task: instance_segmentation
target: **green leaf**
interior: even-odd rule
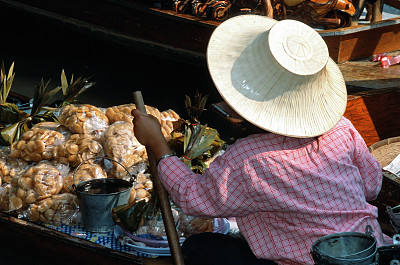
[[[14,123],[19,121],[21,117],[25,116],[18,108],[15,104],[5,102],[7,103],[0,104],[0,123],[11,124],[9,123]]]
[[[40,80],[42,81],[35,86],[33,103],[32,112],[32,116],[37,115],[41,110],[41,109],[48,101],[50,99],[59,91],[61,90],[61,87],[57,87],[51,90],[47,90],[47,87],[50,81],[50,80],[45,83],[43,79]]]
[[[84,78],[80,77],[74,81],[74,78],[72,74],[71,80],[69,84],[68,83],[64,70],[63,69],[61,76],[61,85],[63,92],[63,97],[64,97],[62,106],[59,107],[61,107],[70,104],[74,102],[78,96],[86,91],[96,83],[94,82],[88,82],[89,78]]]
[[[119,224],[125,229],[132,232],[136,231],[141,223],[143,222],[144,215],[147,210],[148,210],[149,205],[145,200],[141,200],[137,202],[134,202],[133,204],[121,206],[113,209],[113,219],[117,222],[115,223]]]
[[[20,136],[29,130],[28,122],[31,120],[27,118],[3,129],[0,134],[3,144],[10,145],[14,142],[19,140]]]
[[[61,77],[61,82],[62,92],[65,97],[67,93],[68,84],[68,81],[65,74],[64,70],[62,70]]]
[[[219,133],[214,129],[202,125],[198,124],[188,126],[185,131],[184,150],[184,158],[189,161],[197,158],[207,152],[214,148],[213,144]]]
[[[10,67],[7,75],[6,76],[6,71],[4,66],[4,62],[3,61],[1,66],[0,73],[1,71],[0,78],[0,104],[2,104],[6,103],[7,99],[8,96],[11,89],[11,88],[15,75],[13,71],[14,71],[14,62],[12,63]]]

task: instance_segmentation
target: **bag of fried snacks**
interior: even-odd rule
[[[127,177],[128,172],[124,169],[127,168],[130,173],[130,168],[131,168],[138,164],[147,158],[146,150],[144,146],[140,144],[134,135],[133,128],[132,124],[127,122],[119,121],[109,126],[104,135],[103,142],[106,156],[119,163],[113,161],[113,166],[110,172],[110,174],[117,178],[122,178]],[[120,162],[125,168],[124,168],[119,164]]]
[[[23,171],[29,166],[28,162],[25,161],[21,159],[8,157],[10,158],[4,159],[5,158],[0,158],[0,184],[3,183],[11,183],[12,178],[14,178],[19,173]]]
[[[81,105],[76,105],[70,104],[62,109],[58,117],[59,122],[65,126],[73,133],[82,134],[86,134],[98,137],[100,137],[105,130],[108,126],[108,120],[107,115],[103,114],[102,110],[92,105],[87,104]]]
[[[62,191],[65,192],[71,192],[74,190],[73,185],[74,184],[76,185],[83,181],[100,178],[107,178],[107,174],[104,168],[97,164],[91,163],[84,163],[74,170],[71,171],[68,175],[63,178],[63,187]]]
[[[12,211],[26,208],[28,205],[49,197],[60,192],[63,185],[63,179],[58,169],[49,163],[40,163],[26,169],[26,170],[12,179],[10,193],[9,210]]]
[[[28,162],[38,162],[44,160],[53,160],[53,149],[65,141],[65,137],[59,132],[52,130],[45,129],[39,128],[33,128],[28,131],[24,133],[21,137],[19,141],[15,142],[11,145],[11,151],[8,157],[15,158],[21,158]]]
[[[79,206],[78,200],[76,195],[69,193],[64,193],[60,194],[57,194],[50,197],[29,205],[29,207],[26,212],[28,219],[33,222],[41,222],[46,224],[50,224],[58,226],[62,224],[68,225],[72,225],[76,224],[76,219],[77,213]]]
[[[82,134],[72,134],[67,141],[61,144],[53,149],[53,158],[58,161],[65,163],[69,163],[72,167],[76,167],[84,161],[92,158],[97,157],[104,156],[104,150],[102,145],[99,139],[94,137],[90,135]]]
[[[132,123],[132,118],[131,111],[136,108],[136,104],[125,104],[123,105],[113,106],[106,109],[105,113],[108,119],[109,119],[109,123],[110,125],[118,121],[123,121],[127,122]],[[161,116],[160,112],[157,108],[145,105],[146,110],[147,114],[150,114],[157,118],[160,122]]]

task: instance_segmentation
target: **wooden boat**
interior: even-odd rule
[[[2,237],[0,249],[21,253],[26,256],[40,257],[44,260],[54,261],[58,264],[105,264],[121,265],[132,264],[157,265],[172,265],[174,260],[170,257],[146,258],[115,250],[72,235],[55,230],[45,226],[25,221],[4,213],[0,213],[0,233]],[[354,88],[350,89],[346,111],[344,115],[351,120],[369,146],[386,139],[400,135],[400,124],[396,121],[400,113],[400,92],[399,88],[376,89]],[[225,102],[214,103],[210,108],[216,122],[210,121],[210,125],[220,131],[224,139],[227,135],[222,133],[228,131],[235,137],[241,137],[247,134],[255,132],[253,128],[231,110]],[[378,207],[380,216],[379,220],[385,233],[392,236],[394,232],[385,211],[386,205],[393,207],[400,204],[400,195],[398,191],[400,187],[400,180],[384,172],[384,178],[382,190],[377,200],[372,203]]]
[[[179,14],[172,10],[162,9],[158,2],[135,0],[115,0],[87,1],[71,0],[67,1],[47,0],[0,0],[1,8],[12,8],[76,30],[84,34],[111,41],[131,48],[141,52],[191,63],[205,65],[205,54],[208,41],[214,29],[220,22],[208,20],[187,14]],[[376,54],[400,49],[400,17],[396,17],[377,22],[338,29],[324,30],[317,30],[327,43],[331,57],[338,63],[370,56]],[[388,0],[387,4],[400,8],[399,0]]]
[[[76,237],[39,225],[16,218],[0,212],[0,232],[2,236],[0,246],[3,251],[1,252],[4,256],[4,250],[10,251],[16,255],[20,255],[26,258],[26,262],[34,262],[32,264],[50,264],[70,265],[71,264],[91,264],[114,265],[128,265],[132,264],[155,265],[173,265],[171,257],[147,258],[143,258],[130,254],[114,250],[91,242],[87,240]],[[16,256],[14,264],[19,264],[20,257]]]

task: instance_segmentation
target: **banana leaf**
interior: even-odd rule
[[[150,204],[144,200],[142,200],[126,205],[122,205],[112,209],[112,214],[114,222],[119,225],[126,230],[131,232],[135,232],[143,223],[145,214],[148,209]]]
[[[9,93],[11,89],[12,84],[14,79],[15,73],[13,73],[14,67],[14,61],[12,64],[9,69],[8,74],[9,75],[6,75],[6,71],[4,66],[4,62],[3,61],[1,66],[0,73],[0,81],[1,85],[0,90],[0,104],[5,104]]]
[[[47,87],[50,81],[50,80],[45,83],[43,79],[41,79],[40,83],[38,83],[35,87],[34,92],[33,105],[31,113],[32,116],[39,114],[39,113],[46,102],[54,96],[57,92],[61,90],[61,87],[57,87],[51,90],[48,90]]]
[[[201,114],[205,109],[205,105],[208,99],[209,95],[202,96],[202,94],[197,91],[195,95],[195,97],[193,101],[192,101],[190,97],[186,95],[184,103],[185,103],[185,108],[189,118],[190,123],[195,123],[199,122]]]
[[[24,120],[13,124],[1,130],[0,135],[0,143],[3,145],[10,145],[14,142],[18,140],[21,135],[30,129],[28,125],[31,119],[31,117],[28,118]]]
[[[6,102],[7,103],[0,104],[0,123],[6,124],[15,123],[20,120],[30,115],[28,115],[28,114],[18,109],[18,108],[15,104]]]
[[[213,148],[213,144],[218,134],[217,130],[204,126],[199,123],[195,125],[186,125],[184,144],[184,158],[183,162],[189,166],[191,165],[191,161],[209,151]]]
[[[94,82],[88,82],[90,78],[86,78],[80,77],[74,81],[74,76],[72,75],[71,79],[69,84],[65,74],[64,70],[62,70],[61,77],[61,85],[63,96],[63,102],[60,107],[70,104],[74,103],[74,102],[79,95],[86,91],[91,87],[97,83]]]

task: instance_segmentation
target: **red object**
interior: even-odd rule
[[[376,55],[375,55],[372,60],[373,62],[377,62],[382,60],[382,58],[387,57],[387,53],[381,53]]]
[[[389,56],[385,57],[381,59],[381,63],[383,68],[387,68],[392,65],[400,63],[400,55],[398,56],[393,57]]]

